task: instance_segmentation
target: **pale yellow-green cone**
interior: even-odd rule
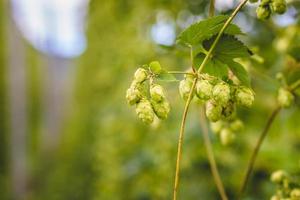
[[[185,79],[181,81],[180,80],[179,87],[179,92],[181,97],[185,100],[187,100],[193,84],[193,80],[191,79]],[[193,90],[192,97],[194,96],[194,92]]]
[[[279,105],[285,108],[286,108],[290,107],[293,102],[294,102],[294,98],[293,94],[289,91],[283,88],[280,88],[278,91],[278,96],[277,98]]]
[[[273,0],[271,4],[270,4],[272,11],[277,13],[278,14],[283,14],[285,13],[287,8],[286,1],[284,0]]]
[[[222,118],[227,120],[231,120],[235,118],[236,114],[236,107],[233,101],[230,100],[226,105],[222,107]]]
[[[261,6],[258,6],[256,10],[257,18],[263,20],[268,19],[270,17],[271,13],[270,7],[268,5],[264,6],[260,5]]]
[[[230,129],[224,128],[220,133],[220,139],[222,144],[226,146],[227,145],[231,144],[235,139],[235,135]]]
[[[164,90],[162,86],[158,84],[152,84],[150,87],[150,93],[151,99],[157,102],[163,101],[165,98]]]
[[[169,101],[164,100],[160,102],[152,101],[151,102],[153,109],[157,117],[161,119],[165,119],[167,118],[170,111],[170,106],[168,102]]]
[[[241,131],[244,127],[244,126],[243,122],[239,119],[237,119],[231,122],[230,123],[229,127],[232,131],[237,132]]]
[[[208,119],[212,122],[214,122],[218,121],[221,117],[222,112],[222,108],[221,106],[216,104],[214,101],[211,100],[206,103],[206,115]]]
[[[223,128],[224,126],[224,122],[220,120],[216,122],[210,122],[210,125],[211,129],[215,134],[219,134]]]
[[[213,89],[212,94],[214,99],[216,103],[222,105],[226,105],[228,102],[230,98],[230,89],[229,85],[224,82],[220,82],[222,83],[219,83],[213,87]]]
[[[138,83],[140,83],[146,80],[148,76],[148,74],[147,70],[146,70],[142,68],[138,68],[135,73],[134,76],[134,80]]]
[[[291,200],[300,200],[300,188],[296,188],[292,190],[290,194]]]
[[[281,200],[281,199],[278,195],[274,195],[269,199],[272,200]]]
[[[138,118],[142,120],[143,122],[147,124],[151,124],[153,122],[154,118],[154,112],[152,108],[151,104],[148,100],[143,98],[143,100],[142,98],[138,104],[137,102],[136,108],[136,112],[138,116]]]
[[[271,174],[271,178],[270,178],[272,182],[277,183],[281,183],[286,179],[288,178],[288,174],[284,171],[282,170],[278,170],[276,171]]]
[[[129,88],[128,88],[126,92],[126,96],[127,102],[131,105],[133,105],[139,102],[143,96],[143,91],[141,91],[143,86],[139,83],[133,82]]]
[[[212,95],[212,91],[213,87],[209,82],[208,80],[199,80],[196,85],[196,94],[199,99],[204,100],[208,100],[210,99]]]
[[[239,89],[238,87],[235,93],[235,97],[238,105],[244,106],[247,107],[251,107],[254,101],[254,95],[253,91],[249,88],[244,86],[240,86]]]

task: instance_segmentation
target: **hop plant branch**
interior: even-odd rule
[[[243,196],[244,192],[246,191],[247,185],[249,181],[251,175],[253,171],[254,165],[258,154],[262,144],[268,133],[271,126],[274,121],[274,120],[282,108],[282,106],[281,105],[277,105],[272,112],[270,116],[267,121],[267,122],[256,143],[254,149],[252,153],[248,164],[247,167],[245,176],[243,180],[241,188],[238,196],[238,200],[240,200]],[[300,80],[297,80],[288,87],[290,92],[292,92],[298,88],[300,87]]]
[[[196,83],[198,79],[197,75],[193,82],[193,84],[190,91],[189,96],[185,105],[185,108],[183,113],[178,142],[178,148],[176,164],[175,176],[174,189],[173,196],[173,200],[177,200],[177,194],[179,182],[179,177],[180,165],[182,150],[182,146],[184,134],[185,124],[188,111],[192,98],[193,91],[195,90]],[[212,53],[224,32],[229,25],[237,14],[241,9],[247,2],[249,0],[243,0],[236,8],[231,15],[224,24],[213,43],[205,57],[198,70],[197,73],[200,74],[206,64],[211,57]]]
[[[203,137],[206,150],[211,170],[212,175],[222,200],[228,200],[228,198],[221,179],[214,156],[213,149],[209,136],[209,134],[205,116],[204,109],[203,107],[200,111],[200,126],[202,131],[202,135]]]

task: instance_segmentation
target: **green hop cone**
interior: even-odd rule
[[[142,68],[138,68],[135,73],[134,75],[134,79],[137,83],[141,83],[147,79],[148,75],[148,74],[147,70],[146,70]]]
[[[210,122],[210,126],[212,131],[217,134],[219,134],[223,128],[224,126],[224,122],[220,120],[216,122]]]
[[[157,102],[163,101],[165,98],[164,90],[162,86],[158,84],[152,84],[150,87],[150,93],[151,99]]]
[[[210,99],[212,95],[212,91],[213,87],[209,82],[208,80],[199,80],[196,85],[196,95],[197,95],[199,99],[204,100],[208,100]]]
[[[133,82],[129,88],[128,88],[126,92],[126,96],[127,102],[131,105],[133,105],[139,102],[143,96],[142,88],[144,86],[138,83],[134,82]]]
[[[220,133],[220,135],[221,143],[226,146],[227,145],[231,144],[235,139],[235,135],[230,129],[224,128]]]
[[[269,5],[264,5],[266,6],[262,5],[259,5],[261,6],[258,6],[256,10],[257,18],[263,20],[268,19],[270,17],[271,13],[271,11]]]
[[[144,123],[148,124],[151,124],[153,122],[154,118],[154,112],[152,108],[151,103],[146,99],[141,99],[140,102],[137,103],[136,108],[136,112],[140,120],[141,119]]]
[[[241,105],[247,107],[251,107],[254,101],[254,95],[253,91],[249,88],[244,86],[240,86],[239,89],[238,87],[235,93],[235,97],[238,105]]]
[[[221,105],[226,105],[228,102],[230,98],[230,89],[229,85],[224,82],[220,82],[222,83],[219,83],[213,87],[213,89],[212,94],[215,101],[217,103]]]
[[[293,102],[294,102],[294,95],[289,91],[283,88],[280,88],[278,92],[278,96],[277,98],[279,105],[285,108],[286,108],[290,107]]]
[[[155,113],[157,117],[161,119],[165,119],[167,118],[170,111],[170,106],[168,102],[169,101],[163,100],[165,101],[157,102],[155,101],[151,101],[151,104]]]
[[[287,8],[286,1],[284,0],[273,0],[270,6],[271,6],[272,11],[277,13],[278,14],[283,14],[285,13]]]
[[[282,170],[278,170],[276,171],[271,174],[271,178],[270,178],[273,183],[275,183],[279,184],[283,182],[284,180],[288,178],[288,174],[284,171]]]
[[[300,200],[300,188],[296,188],[292,190],[290,194],[291,200]]]
[[[233,101],[229,101],[226,105],[222,107],[222,118],[229,120],[233,119],[235,117],[236,111],[236,107]]]
[[[232,121],[229,126],[230,129],[235,132],[241,131],[244,127],[244,126],[243,122],[239,119],[235,119],[237,120]]]
[[[179,87],[179,92],[181,97],[185,100],[187,100],[189,96],[189,94],[192,88],[193,82],[193,80],[191,79],[185,79],[181,81],[180,80]],[[192,96],[193,97],[194,95],[194,90]]]
[[[212,122],[214,122],[218,121],[221,117],[222,112],[222,108],[221,106],[216,104],[214,101],[211,100],[206,103],[206,115],[208,119]]]

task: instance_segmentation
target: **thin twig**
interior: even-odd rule
[[[238,200],[240,200],[241,199],[243,194],[246,189],[247,184],[249,180],[251,173],[252,173],[255,161],[256,161],[257,155],[264,140],[275,118],[281,109],[280,105],[279,107],[278,105],[273,111],[269,118],[268,119],[266,124],[256,144],[250,159],[248,164],[247,167],[245,178],[243,180],[242,186],[240,190],[240,192],[238,196]]]
[[[210,17],[214,16],[215,10],[215,0],[210,0],[209,14],[209,18]]]
[[[180,160],[181,162],[182,147],[184,132],[186,119],[190,103],[191,103],[192,97],[198,78],[198,76],[194,79],[192,87],[189,94],[189,97],[185,105],[185,107],[182,119],[181,124],[178,143],[178,147],[176,163],[175,179],[174,184],[173,200],[177,200],[177,194],[179,182]],[[206,64],[210,58],[214,49],[216,46],[222,35],[233,19],[241,8],[245,5],[248,0],[243,0],[236,8],[231,15],[226,21],[217,36],[209,50],[199,68],[196,74],[200,74]]]
[[[179,136],[178,145],[177,155],[176,166],[175,178],[174,187],[173,200],[176,200],[177,198],[177,193],[179,181],[180,162],[181,161],[182,151],[182,144],[183,142],[185,125],[188,111],[192,98],[193,91],[194,91],[197,80],[197,78],[195,78],[191,89],[192,92],[190,92],[186,103],[185,106],[182,119]]]
[[[208,158],[212,175],[222,200],[228,200],[228,198],[220,176],[219,173],[215,159],[213,151],[213,148],[210,140],[209,135],[207,124],[204,112],[204,108],[202,108],[200,112],[200,125],[202,130],[204,142]]]

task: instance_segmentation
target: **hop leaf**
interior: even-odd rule
[[[214,122],[218,121],[221,117],[222,112],[222,108],[221,106],[216,104],[214,101],[211,100],[207,102],[206,107],[206,115],[208,119],[212,122]]]
[[[151,124],[153,122],[154,118],[154,112],[152,108],[151,104],[148,100],[143,98],[143,99],[140,100],[140,102],[138,102],[136,108],[136,112],[138,116],[138,118],[142,120],[143,122],[147,124]]]
[[[216,102],[217,103],[221,105],[226,105],[228,102],[230,98],[230,89],[229,85],[224,82],[220,82],[222,83],[219,83],[213,87],[213,89],[212,93],[213,97]]]
[[[161,119],[165,119],[167,118],[170,111],[170,107],[169,103],[165,100],[164,100],[160,102],[155,101],[151,101],[151,104],[155,113],[157,117]]]
[[[157,74],[159,74],[160,73],[162,69],[160,63],[157,61],[152,61],[149,65],[149,67],[152,73]]]
[[[181,81],[180,80],[179,87],[179,92],[181,96],[184,100],[187,100],[189,96],[189,94],[192,88],[193,82],[193,80],[189,78],[187,78],[185,79]],[[193,90],[192,97],[194,96],[194,92]]]
[[[162,86],[158,84],[152,84],[150,87],[150,93],[151,99],[152,99],[157,102],[163,101],[165,98],[164,90]]]
[[[285,108],[288,108],[293,103],[294,99],[294,98],[293,94],[289,91],[283,88],[280,88],[278,92],[278,96],[277,98],[279,105]]]
[[[147,79],[148,75],[148,74],[147,70],[146,70],[142,68],[138,68],[135,73],[134,75],[134,79],[137,83],[141,83]]]
[[[227,145],[231,144],[235,139],[235,134],[229,129],[226,128],[224,129],[220,132],[220,135],[221,143],[226,146]]]
[[[239,89],[238,87],[235,93],[235,97],[237,102],[237,104],[247,107],[251,107],[252,103],[253,105],[254,99],[254,94],[252,90],[251,89],[244,86],[240,86]]]
[[[204,100],[208,100],[210,99],[212,95],[212,91],[213,87],[208,80],[201,80],[197,82],[196,87],[196,95],[197,95],[199,99]]]

